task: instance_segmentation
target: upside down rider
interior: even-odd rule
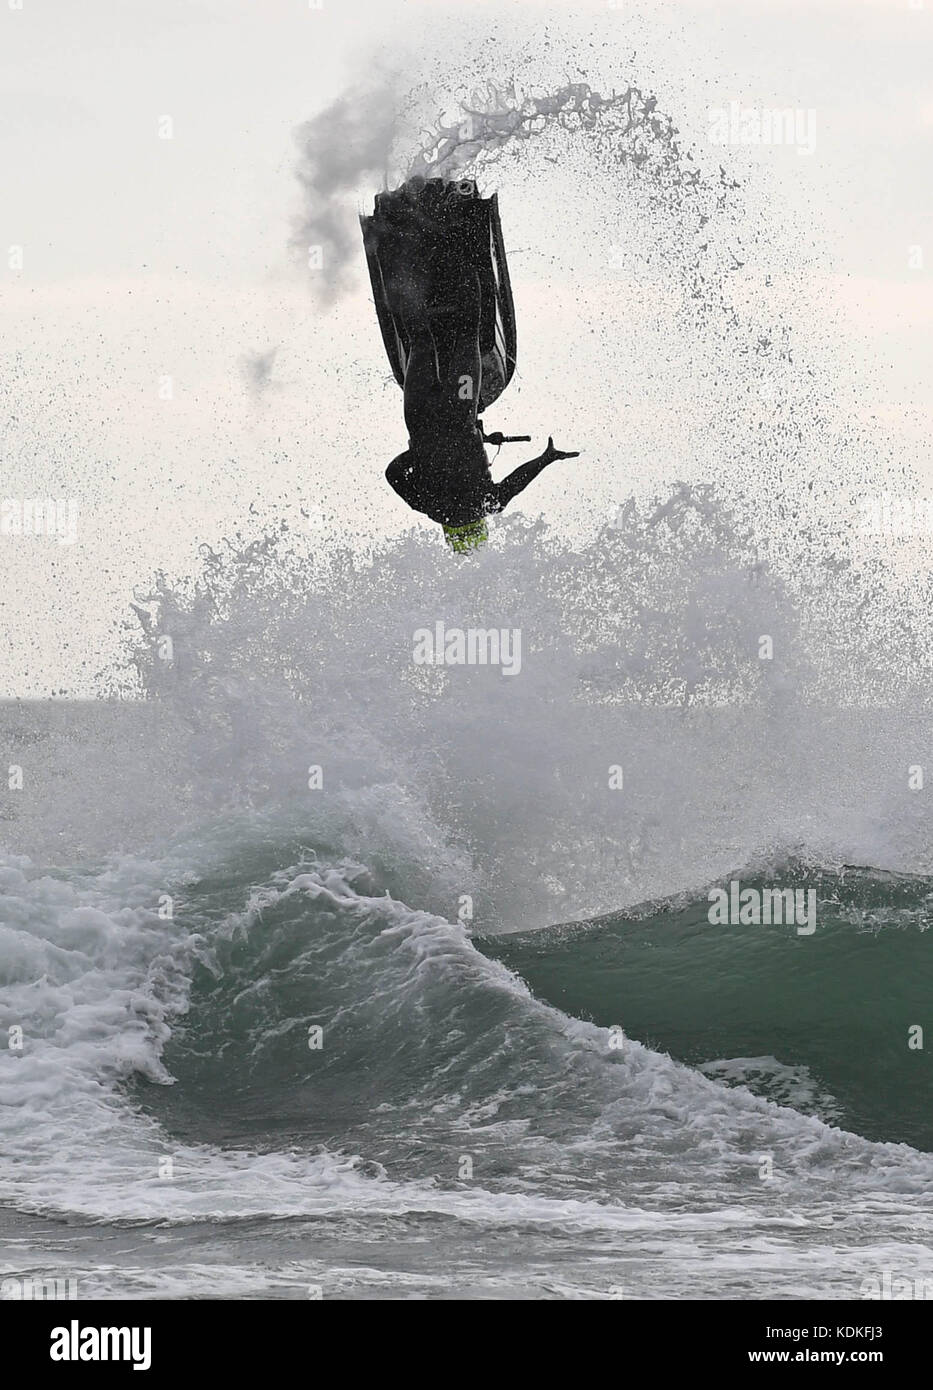
[[[424,207],[427,190],[422,183],[416,188],[414,202],[422,220],[415,224],[415,239],[395,243],[392,256],[385,255],[380,279],[374,281],[384,295],[383,332],[392,353],[385,323],[392,321],[396,342],[404,342],[406,351],[392,362],[404,388],[404,417],[409,436],[409,447],[388,465],[386,480],[406,503],[442,526],[446,542],[460,554],[475,550],[487,540],[486,517],[500,512],[552,462],[579,456],[579,452],[558,450],[550,437],[543,453],[518,467],[500,483],[493,482],[484,445],[514,442],[500,433],[485,434],[479,410],[505,388],[514,366],[514,347],[503,351],[501,329],[495,350],[483,350],[482,336],[489,338],[489,325],[484,319],[484,281],[474,262],[481,238],[472,242],[451,213],[445,225],[433,205],[429,225],[431,236],[426,242]],[[500,251],[502,267],[498,284],[487,274],[485,314],[488,320],[493,286],[500,306],[505,298],[511,310],[511,298],[504,269],[504,251]],[[473,188],[471,208],[480,207],[473,185],[447,185],[440,184],[439,198],[452,187]],[[487,365],[492,382],[483,380]],[[446,212],[450,196],[441,205]]]

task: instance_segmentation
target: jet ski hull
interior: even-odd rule
[[[481,199],[474,182],[413,179],[392,192],[377,195],[373,215],[360,219],[378,321],[386,352],[396,381],[403,386],[410,351],[409,324],[428,311],[429,305],[456,298],[465,266],[478,272],[481,296],[480,345],[483,368],[479,404],[480,414],[499,397],[513,376],[516,362],[516,333],[514,308],[496,195]]]

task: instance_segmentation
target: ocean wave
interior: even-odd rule
[[[23,1028],[22,1050],[7,1052],[2,1080],[7,1154],[2,1196],[23,1211],[67,1210],[97,1220],[175,1220],[366,1211],[436,1211],[460,1219],[630,1229],[633,1221],[671,1220],[670,1193],[676,1183],[688,1224],[784,1221],[790,1200],[804,1222],[846,1190],[920,1196],[929,1181],[929,1159],[903,1145],[877,1144],[716,1082],[633,1039],[627,1019],[621,1048],[617,1032],[535,998],[531,958],[518,974],[476,947],[463,927],[379,892],[368,869],[351,862],[286,862],[290,843],[271,856],[268,841],[243,844],[240,824],[220,855],[221,835],[173,881],[182,861],[118,860],[97,874],[49,877],[21,861],[4,869],[2,907],[9,939],[2,993],[3,1025]],[[555,943],[567,990],[580,989],[580,964],[568,968]],[[603,943],[602,988],[610,985],[605,928],[591,934]],[[772,1155],[774,1183],[760,1180],[763,1153]],[[160,916],[158,902],[168,892],[173,916]],[[308,1045],[319,1026],[322,1046]]]

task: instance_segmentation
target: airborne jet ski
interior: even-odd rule
[[[558,460],[578,457],[577,451],[556,450],[551,436],[544,451],[495,483],[484,447],[528,438],[485,433],[479,414],[499,398],[513,376],[516,362],[515,317],[496,197],[480,198],[474,181],[413,178],[396,190],[377,195],[373,216],[360,218],[379,325],[393,374],[403,390],[408,447],[389,463],[385,479],[406,504],[442,526],[447,544],[462,554],[482,547],[487,537],[486,517],[500,512],[546,468]]]
[[[498,399],[512,378],[516,363],[515,315],[496,196],[480,198],[475,181],[413,178],[396,190],[376,195],[373,216],[360,218],[377,315],[387,355],[396,381],[403,387],[410,349],[410,337],[405,325],[456,298],[463,281],[463,267],[475,269],[479,276],[481,296],[480,341],[482,376],[478,408],[480,413]]]

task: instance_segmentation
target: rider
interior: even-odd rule
[[[391,461],[385,478],[406,503],[442,525],[446,542],[459,553],[476,549],[487,540],[486,516],[499,512],[553,461],[579,456],[555,448],[550,437],[544,453],[522,465],[497,485],[491,476],[483,442],[502,444],[502,434],[485,435],[477,417],[482,371],[479,337],[481,302],[479,278],[475,270],[464,270],[452,303],[435,303],[403,313],[410,349],[404,384],[404,415],[409,434],[409,448]]]

